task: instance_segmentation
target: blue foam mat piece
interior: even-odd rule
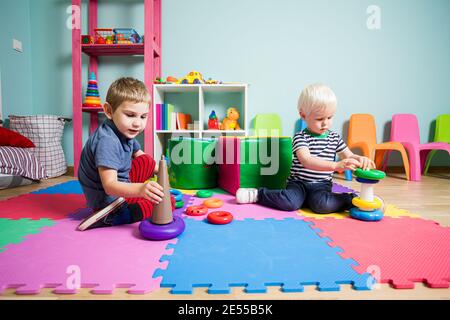
[[[83,192],[80,184],[78,180],[72,180],[74,181],[70,181],[56,185],[47,188],[32,192],[32,194],[83,194]]]
[[[340,284],[352,284],[355,290],[369,290],[373,284],[373,278],[367,273],[359,274],[351,267],[355,261],[339,257],[340,248],[328,246],[327,239],[320,237],[305,221],[292,219],[281,220],[267,219],[258,221],[249,219],[239,221],[235,220],[228,225],[212,225],[205,221],[198,221],[191,219],[185,219],[186,227],[185,232],[180,236],[172,255],[163,257],[169,262],[166,270],[157,269],[152,277],[162,276],[161,287],[171,287],[172,294],[191,294],[194,287],[208,287],[208,294],[228,294],[232,286],[244,286],[247,293],[265,293],[268,286],[282,286],[283,292],[302,292],[305,285],[316,285],[320,291],[340,291]]]

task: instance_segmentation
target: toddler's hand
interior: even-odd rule
[[[164,197],[163,188],[163,187],[156,182],[154,181],[150,181],[148,182],[143,184],[140,190],[140,195],[141,197],[151,201],[152,203],[157,204],[162,201],[162,197]]]
[[[354,171],[357,167],[360,167],[360,162],[356,160],[351,158],[346,158],[348,159],[344,159],[336,163],[336,171],[341,172],[345,170],[350,170]]]
[[[368,158],[363,156],[361,156],[359,160],[360,162],[360,168],[363,168],[361,169],[366,170],[375,169],[376,167],[374,162]]]

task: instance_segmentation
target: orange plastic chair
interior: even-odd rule
[[[364,156],[374,160],[377,168],[381,168],[385,154],[389,150],[395,150],[400,152],[405,170],[407,180],[410,180],[410,170],[409,163],[406,151],[403,145],[398,142],[391,142],[377,143],[376,138],[376,129],[374,117],[369,114],[352,114],[350,118],[348,136],[348,147],[351,149],[356,148],[360,148]]]

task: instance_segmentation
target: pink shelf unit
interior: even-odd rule
[[[145,39],[144,44],[116,44],[112,45],[84,44],[81,43],[81,30],[76,28],[72,29],[72,73],[73,81],[72,85],[73,93],[73,133],[74,175],[77,176],[78,169],[81,152],[83,146],[82,135],[82,112],[89,112],[90,116],[90,134],[98,127],[98,115],[102,110],[91,108],[82,108],[82,99],[83,95],[82,88],[82,53],[89,55],[89,64],[87,76],[90,72],[94,72],[99,80],[98,67],[98,56],[125,56],[140,55],[144,57],[144,82],[153,97],[153,80],[161,75],[161,0],[144,0],[144,31]],[[98,14],[98,0],[88,0],[88,34],[94,35],[94,29],[97,28]],[[144,150],[146,153],[153,154],[154,144],[154,134],[153,121],[149,121],[144,132]],[[72,0],[72,5],[77,7],[81,10],[82,0]],[[153,119],[153,108],[150,108],[150,119]]]

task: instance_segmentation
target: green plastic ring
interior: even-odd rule
[[[373,180],[379,180],[384,179],[386,175],[385,172],[378,170],[373,169],[371,170],[364,170],[359,168],[354,171],[355,176],[366,179]]]
[[[181,208],[184,206],[184,202],[182,199],[181,201],[177,201],[175,205],[175,207],[176,209]]]
[[[199,190],[198,192],[197,190],[196,196],[200,198],[208,198],[212,196],[213,194],[213,192],[208,190]]]

